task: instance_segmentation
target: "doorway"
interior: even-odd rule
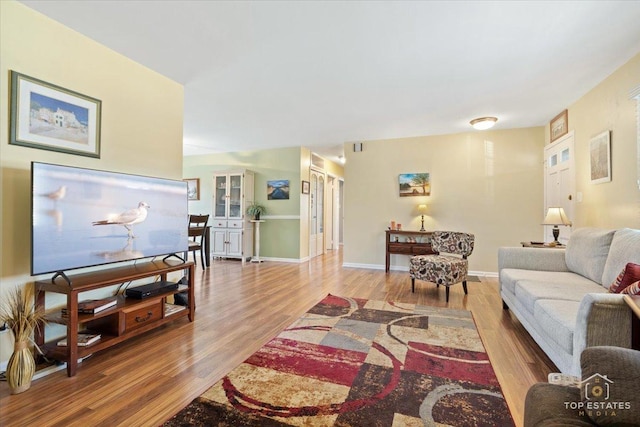
[[[546,146],[544,150],[545,168],[544,183],[545,187],[544,194],[544,211],[543,215],[545,215],[549,207],[562,207],[570,221],[574,221],[575,189],[575,153],[574,132],[572,131],[566,135],[553,143]],[[571,227],[561,226],[558,240],[562,243],[566,244],[571,233]],[[544,241],[553,241],[552,232],[552,226],[545,226],[545,230]]]

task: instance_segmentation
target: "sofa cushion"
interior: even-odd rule
[[[567,244],[565,255],[566,264],[571,271],[577,273],[598,283],[602,284],[605,265],[615,230],[605,230],[593,228],[582,228],[573,232]],[[622,268],[622,265],[616,272],[611,281],[605,282],[607,288]]]
[[[539,324],[541,329],[550,332],[554,332],[546,335],[563,349],[568,354],[573,354],[573,339],[577,316],[580,304],[580,301],[568,301],[543,299],[537,301],[534,306],[534,318]]]
[[[640,280],[640,264],[628,263],[608,289],[613,293],[620,293],[626,289],[627,287]]]
[[[538,282],[551,282],[563,285],[582,284],[598,285],[596,283],[580,275],[569,272],[556,272],[532,270],[514,269],[504,269],[500,271],[500,281],[501,287],[506,289],[510,292],[515,294],[515,287],[517,282],[521,280],[530,280]]]
[[[640,264],[640,230],[634,230],[626,228],[618,230],[614,235],[603,273],[602,282],[604,286],[609,286],[616,278],[625,265],[630,262]]]
[[[589,293],[606,293],[607,291],[601,286],[593,282],[577,282],[569,285],[555,282],[550,282],[526,280],[517,281],[515,288],[515,293],[516,297],[519,301],[530,313],[534,313],[534,306],[537,300],[546,299],[565,301],[573,301],[580,302],[584,296]]]

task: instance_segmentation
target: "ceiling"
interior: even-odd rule
[[[498,117],[497,130],[544,125],[640,51],[640,1],[421,1],[241,1],[91,1],[22,1],[24,4],[185,86],[184,155],[295,146],[305,146],[334,160],[342,153],[344,142],[468,132],[470,119],[488,115]]]

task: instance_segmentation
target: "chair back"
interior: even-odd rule
[[[206,227],[208,223],[209,214],[202,215],[189,215],[189,228],[202,228],[202,233],[199,235],[194,237],[194,236],[190,234],[195,240],[195,237],[203,238],[206,231]]]
[[[441,252],[460,255],[464,258],[468,257],[473,251],[475,238],[473,234],[449,231],[434,231],[431,240],[432,251],[433,250],[439,253]]]

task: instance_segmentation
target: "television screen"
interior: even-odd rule
[[[176,253],[181,257],[188,248],[188,203],[186,182],[173,180],[32,162],[32,230],[31,274],[35,275]]]

